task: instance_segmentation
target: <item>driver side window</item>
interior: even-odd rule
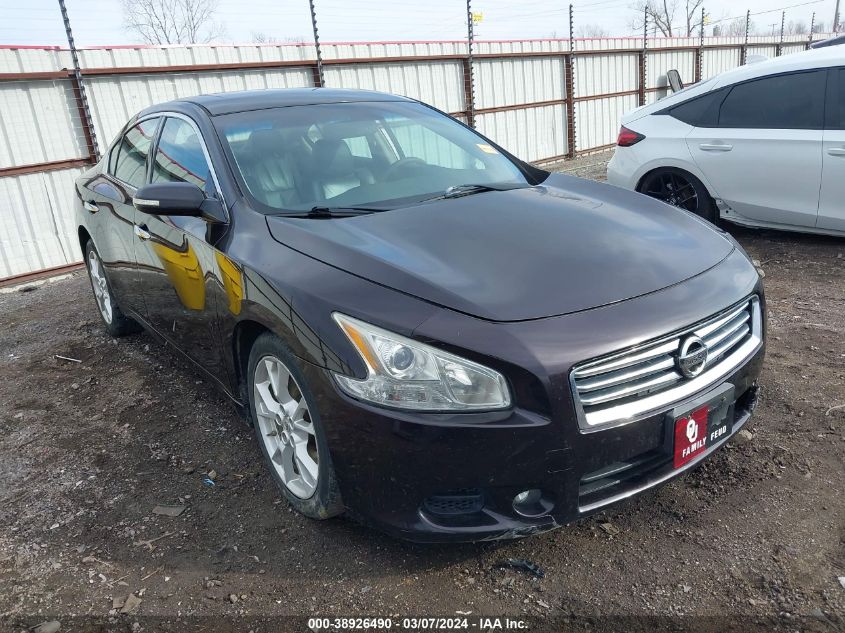
[[[151,182],[187,182],[196,185],[208,194],[212,194],[214,189],[210,175],[210,168],[203,151],[200,138],[191,124],[182,119],[167,117],[157,147],[155,155]]]

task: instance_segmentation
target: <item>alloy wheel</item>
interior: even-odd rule
[[[699,202],[699,197],[694,185],[681,175],[673,172],[663,172],[651,178],[643,192],[650,196],[672,205],[694,212],[698,212]]]
[[[92,249],[89,253],[88,260],[89,275],[97,304],[103,318],[106,323],[111,325],[113,317],[113,309],[108,284],[102,264],[96,252]]]
[[[255,368],[253,384],[255,408],[260,438],[276,472],[289,491],[297,497],[304,499],[310,498],[316,490],[319,477],[319,459],[316,436],[307,403],[300,387],[286,366],[276,356],[268,355],[260,359]]]

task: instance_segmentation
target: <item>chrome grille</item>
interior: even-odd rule
[[[699,324],[667,337],[638,346],[602,359],[588,362],[576,367],[570,376],[582,429],[587,431],[625,423],[685,398],[711,385],[731,372],[755,352],[762,340],[762,325],[759,302],[753,297]],[[691,334],[699,337],[708,349],[707,361],[703,373],[692,378],[685,377],[678,369],[678,353],[682,340]]]

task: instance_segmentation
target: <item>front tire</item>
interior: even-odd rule
[[[326,519],[339,515],[344,511],[327,444],[315,400],[293,355],[278,337],[268,332],[257,338],[250,352],[247,377],[250,411],[257,438],[274,480],[288,501],[298,511],[311,519]]]
[[[638,190],[642,193],[672,205],[692,212],[715,225],[717,219],[715,203],[706,188],[700,180],[691,174],[680,169],[672,168],[662,168],[651,172],[644,177]]]
[[[120,337],[140,331],[140,327],[138,323],[129,317],[125,316],[116,302],[103,265],[98,253],[90,239],[86,244],[85,251],[85,261],[94,296],[102,321],[111,336]]]

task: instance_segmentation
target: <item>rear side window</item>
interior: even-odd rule
[[[814,71],[769,77],[746,82],[733,87],[721,105],[719,112],[718,127],[723,128],[792,129],[819,129],[823,128],[825,79],[825,71]]]
[[[714,127],[718,118],[718,107],[725,94],[725,90],[717,90],[689,100],[669,110],[669,114],[675,118],[690,125],[698,127]]]
[[[145,120],[135,125],[126,133],[121,141],[117,157],[112,174],[120,180],[136,188],[144,184],[146,177],[146,161],[159,119],[154,118]]]
[[[186,182],[196,185],[210,194],[213,189],[209,179],[210,168],[204,154],[199,136],[191,124],[181,119],[175,118],[167,118],[163,127],[157,147],[153,168],[152,182]]]
[[[843,68],[838,70],[838,93],[836,97],[837,104],[834,110],[837,114],[836,124],[838,129],[845,129],[845,68]]]

